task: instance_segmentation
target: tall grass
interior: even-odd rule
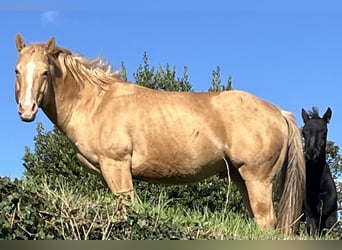
[[[116,198],[107,190],[101,189],[97,192],[89,193],[80,192],[79,187],[69,185],[66,180],[59,180],[57,188],[51,189],[47,181],[43,186],[42,193],[50,207],[48,213],[54,213],[54,218],[50,221],[55,223],[55,230],[65,239],[219,239],[223,240],[230,239],[247,239],[251,240],[260,239],[311,239],[304,234],[304,228],[299,235],[285,237],[277,231],[270,231],[266,232],[259,229],[252,219],[240,215],[229,211],[225,213],[218,211],[213,212],[208,209],[199,208],[197,209],[187,209],[181,206],[170,206],[171,200],[164,191],[160,191],[160,193],[151,197],[141,196],[137,192],[134,206],[121,205],[120,199]],[[328,239],[334,238],[329,236],[324,237]]]
[[[137,192],[135,202],[133,206],[123,202],[120,197],[114,197],[107,189],[103,188],[89,192],[83,184],[75,185],[64,178],[57,178],[53,180],[46,178],[39,187],[35,186],[32,190],[32,183],[25,181],[20,188],[26,196],[21,198],[16,198],[15,205],[13,202],[6,206],[3,225],[8,225],[6,230],[1,231],[0,238],[43,239],[71,239],[75,240],[92,239],[106,240],[111,239],[194,239],[239,240],[243,239],[254,240],[310,239],[302,229],[299,235],[285,237],[276,230],[267,232],[259,229],[251,218],[228,210],[224,214],[223,209],[219,211],[213,211],[209,208],[197,207],[192,208],[175,205],[175,201],[170,198],[166,191],[162,189],[159,193],[149,196]],[[324,239],[337,239],[338,237],[328,234]],[[34,197],[34,203],[30,202],[28,197]]]

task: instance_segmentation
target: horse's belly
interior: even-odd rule
[[[226,168],[224,161],[220,159],[220,161],[199,165],[194,164],[174,165],[169,165],[165,163],[147,162],[137,166],[133,166],[132,171],[133,178],[136,179],[154,183],[175,184],[184,184],[196,182],[207,178],[221,171],[224,171]]]

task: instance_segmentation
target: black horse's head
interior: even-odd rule
[[[331,120],[332,112],[330,108],[327,109],[322,118],[318,115],[318,109],[314,107],[311,111],[307,112],[306,110],[302,109],[302,117],[304,122],[304,126],[302,130],[304,141],[304,154],[307,161],[317,161],[321,157],[325,157],[325,151],[327,136],[328,129],[327,128],[327,124]]]

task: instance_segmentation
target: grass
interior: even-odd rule
[[[44,205],[38,212],[38,217],[42,219],[37,227],[35,239],[98,239],[102,240],[113,239],[192,239],[241,240],[304,240],[312,238],[306,236],[303,228],[298,236],[284,236],[277,231],[263,231],[258,228],[252,219],[240,214],[229,211],[225,213],[218,211],[213,212],[206,208],[188,209],[181,206],[170,206],[171,201],[165,191],[160,191],[157,195],[149,196],[136,194],[136,200],[134,205],[130,206],[113,197],[109,191],[103,188],[91,193],[84,191],[82,186],[72,185],[65,180],[56,178],[52,186],[46,179],[39,189],[39,198]],[[332,234],[320,239],[337,239]],[[27,226],[20,225],[23,231],[30,231]]]

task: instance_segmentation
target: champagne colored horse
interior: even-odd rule
[[[23,38],[19,33],[16,37],[16,46],[20,56],[16,65],[16,89],[15,93],[20,118],[24,121],[34,121],[39,106],[54,124],[65,133],[77,150],[78,159],[90,170],[100,173],[114,194],[127,193],[133,199],[133,189],[132,178],[156,183],[181,184],[196,182],[220,172],[226,171],[239,188],[248,211],[261,229],[273,229],[276,225],[286,234],[292,232],[294,223],[301,211],[305,184],[305,165],[303,156],[300,132],[292,115],[263,100],[242,91],[232,91],[205,93],[156,91],[122,81],[119,74],[111,72],[110,67],[98,59],[90,60],[72,54],[69,50],[56,46],[54,37],[44,43],[37,43],[26,46]],[[279,203],[278,220],[276,219],[272,203],[272,181],[278,172],[283,173],[282,195]]]

